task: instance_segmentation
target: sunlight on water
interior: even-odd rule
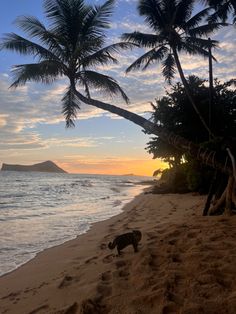
[[[147,178],[141,177],[86,175],[31,173],[7,172],[0,172],[0,275],[10,271],[29,260],[39,252],[46,248],[60,244],[85,232],[90,228],[91,223],[104,220],[121,212],[122,207],[136,195],[140,193],[145,186],[137,184]]]

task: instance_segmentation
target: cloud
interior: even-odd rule
[[[55,126],[64,121],[62,113],[61,99],[66,89],[68,82],[64,79],[59,80],[50,86],[46,86],[42,84],[30,83],[16,89],[9,89],[10,81],[9,74],[4,72],[0,76],[0,125],[1,135],[0,144],[1,154],[8,150],[12,155],[15,149],[20,153],[25,150],[45,150],[51,147],[56,148],[68,147],[75,148],[94,148],[103,144],[106,139],[98,138],[80,138],[66,137],[59,139],[52,135],[50,139],[45,138],[38,130],[38,126],[47,125],[53,125]],[[130,51],[123,51],[117,55],[120,64],[112,64],[102,67],[97,68],[100,72],[110,75],[115,78],[130,98],[131,103],[127,106],[122,99],[117,97],[110,99],[95,90],[91,91],[95,98],[110,103],[141,115],[143,115],[151,110],[150,102],[163,95],[168,86],[163,78],[161,64],[155,64],[144,71],[136,71],[125,74],[126,68],[138,58],[145,51],[141,49],[134,49]],[[236,51],[235,27],[228,27],[220,30],[215,37],[220,41],[219,48],[213,52],[218,61],[214,66],[214,76],[222,80],[226,80],[235,77]],[[111,42],[119,41],[119,34],[136,30],[149,33],[151,31],[144,24],[139,22],[133,10],[127,17],[120,16],[120,21],[112,24],[111,34],[113,34]],[[208,77],[208,61],[200,57],[181,54],[180,57],[185,75],[194,74],[204,78]],[[82,104],[77,117],[81,120],[108,115],[114,120],[120,117],[94,107]],[[132,0],[119,0],[120,4],[127,2],[136,2]],[[174,82],[180,79],[177,72]],[[112,141],[119,141],[113,138]]]
[[[40,149],[40,150],[44,149],[61,147],[76,148],[86,148],[97,147],[104,144],[104,142],[114,141],[116,140],[113,136],[89,137],[62,137],[64,138],[56,137],[43,138],[40,134],[34,131],[32,132],[23,132],[16,134],[13,138],[11,133],[5,134],[6,136],[0,138],[0,150],[15,150],[13,149],[22,150],[33,150]]]
[[[5,126],[7,122],[6,122],[8,115],[6,114],[0,114],[0,128],[4,127]]]

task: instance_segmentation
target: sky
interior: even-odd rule
[[[0,168],[2,163],[19,164],[32,164],[48,160],[52,160],[65,170],[72,173],[121,174],[151,175],[155,170],[167,166],[162,161],[152,159],[152,155],[148,154],[145,148],[150,136],[144,133],[141,128],[124,119],[98,109],[82,105],[77,119],[75,128],[66,129],[64,118],[61,112],[61,100],[68,82],[63,78],[50,85],[45,85],[32,82],[16,89],[8,89],[12,81],[11,72],[12,65],[30,63],[34,59],[5,51],[0,51]],[[125,69],[141,55],[141,51],[136,49],[116,56],[120,63],[97,69],[102,73],[110,75],[116,79],[129,97],[131,101],[129,105],[124,104],[120,98],[107,99],[107,96],[100,99],[115,105],[123,107],[149,119],[151,110],[150,102],[164,95],[168,87],[165,83],[162,75],[160,66],[156,65],[144,72],[138,71],[125,74]],[[213,52],[218,62],[214,64],[214,75],[221,80],[227,80],[236,76],[235,66],[236,62],[236,27],[229,26],[218,31],[212,38],[219,40],[220,44],[218,49]],[[144,32],[150,32],[144,23],[142,18],[138,16],[136,8],[137,0],[117,0],[108,35],[108,43],[119,41],[122,33],[138,30]],[[27,15],[35,16],[45,23],[43,12],[42,0],[1,0],[0,5],[0,38],[5,33],[15,32],[22,35],[14,23],[15,18],[22,15]],[[207,60],[197,57],[181,55],[180,58],[186,75],[194,74],[204,78],[208,77]],[[103,2],[99,1],[89,1],[94,4]]]

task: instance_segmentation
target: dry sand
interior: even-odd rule
[[[69,314],[80,313],[94,314],[103,313],[140,314],[177,313],[194,314],[203,313],[212,314],[236,313],[236,217],[201,217],[205,197],[189,194],[168,194],[164,195],[142,194],[137,197],[129,204],[125,208],[123,213],[109,220],[95,224],[88,233],[64,244],[44,251],[35,258],[15,271],[0,278],[0,313],[24,314],[65,313]],[[117,256],[116,250],[110,251],[106,245],[117,235],[133,229],[138,229],[142,231],[143,237],[139,246],[139,252],[134,254],[132,246],[127,247],[123,252],[122,256]]]

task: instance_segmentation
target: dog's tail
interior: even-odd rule
[[[115,248],[117,244],[116,242],[116,238],[113,242],[109,242],[108,247],[110,248],[108,249],[112,249],[111,250]]]

